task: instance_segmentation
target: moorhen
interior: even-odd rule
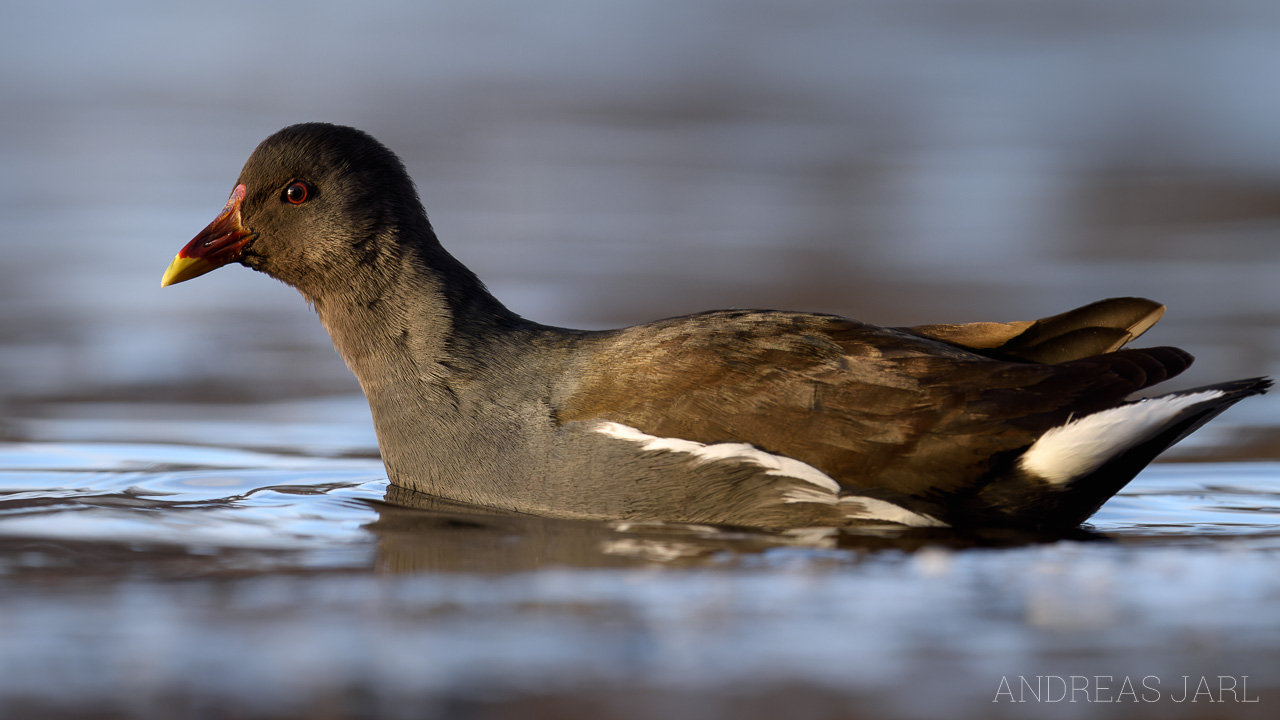
[[[312,306],[368,398],[385,467],[391,483],[458,502],[557,517],[705,523],[774,528],[892,523],[918,527],[1068,529],[1084,521],[1161,452],[1240,400],[1269,388],[1266,377],[1227,382],[1135,401],[1128,396],[1184,371],[1193,358],[1176,348],[1121,349],[1160,319],[1164,306],[1139,298],[1109,299],[1037,321],[885,328],[831,315],[761,310],[715,310],[616,330],[584,331],[540,325],[511,312],[439,244],[405,167],[395,154],[363,131],[329,124],[309,123],[287,127],[264,140],[249,157],[221,214],[176,255],[161,286],[185,281],[229,263],[240,263],[294,286]]]

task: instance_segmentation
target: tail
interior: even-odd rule
[[[1135,401],[1075,418],[1044,433],[1013,461],[1011,471],[982,489],[975,498],[979,514],[994,522],[1046,529],[1073,527],[1085,521],[1158,455],[1242,399],[1267,392],[1273,383],[1269,378],[1260,377],[1206,386]]]

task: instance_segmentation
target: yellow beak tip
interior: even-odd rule
[[[215,269],[219,266],[202,258],[183,257],[180,255],[175,257],[166,270],[161,279],[161,288],[165,287],[192,279]]]

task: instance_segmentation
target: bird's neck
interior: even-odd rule
[[[512,443],[518,442],[519,428],[511,419],[532,404],[522,394],[537,390],[521,379],[547,362],[547,353],[532,349],[551,330],[525,320],[503,307],[462,264],[440,250],[440,255],[428,258],[407,255],[392,267],[384,266],[368,278],[359,278],[312,301],[335,346],[358,379],[369,402],[382,456],[390,477],[399,484],[468,503],[494,504],[514,488],[466,479],[476,475],[476,468],[493,470],[484,477],[507,477],[494,469],[513,458]]]
[[[372,400],[388,383],[403,387],[430,385],[442,381],[459,369],[474,365],[532,324],[510,311],[488,292],[473,273],[437,245],[427,253],[407,252],[358,271],[339,287],[309,298],[338,351]]]

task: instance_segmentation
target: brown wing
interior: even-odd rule
[[[705,442],[744,442],[807,462],[849,487],[874,487],[919,496],[947,494],[973,486],[1015,451],[1069,417],[1116,405],[1133,392],[1183,370],[1191,358],[1176,349],[1129,350],[1053,365],[996,360],[974,351],[909,332],[866,325],[841,317],[757,311],[718,311],[635,327],[609,335],[588,363],[577,390],[558,415],[562,421],[605,419],[629,425],[649,434]]]
[[[902,329],[907,332],[972,349],[991,357],[1043,363],[1058,363],[1113,352],[1140,336],[1163,316],[1166,307],[1149,299],[1128,297],[1103,300],[1040,320],[1005,323],[975,323],[951,325],[929,325]]]

